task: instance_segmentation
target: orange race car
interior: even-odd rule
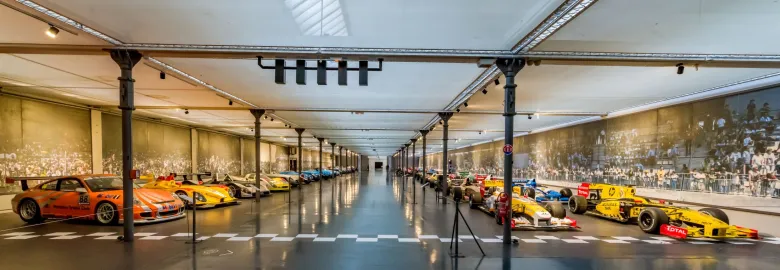
[[[115,224],[123,222],[122,178],[114,175],[81,175],[77,176],[7,178],[6,183],[20,182],[24,192],[15,196],[12,200],[12,210],[19,215],[23,221],[30,223],[38,223],[47,218],[78,218],[94,220],[101,224]],[[134,188],[133,209],[133,214],[134,223],[146,223],[163,221],[181,218],[186,215],[184,204],[175,194],[162,190],[145,189],[133,184]],[[32,180],[49,180],[32,188],[28,188],[27,181]]]

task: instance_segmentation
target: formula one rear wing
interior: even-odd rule
[[[22,190],[25,191],[29,189],[29,187],[27,181],[32,181],[30,180],[36,181],[51,180],[56,179],[61,177],[8,177],[4,180],[6,184],[12,184],[15,182],[20,182]]]

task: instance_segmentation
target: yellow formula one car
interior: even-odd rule
[[[467,195],[471,208],[479,209],[488,214],[495,217],[496,222],[500,225],[509,220],[513,229],[518,230],[574,230],[579,229],[576,221],[567,217],[565,207],[559,202],[538,202],[533,198],[521,197],[521,192],[520,187],[514,187],[513,190],[511,208],[512,217],[508,219],[507,194],[503,192],[503,180],[490,180],[488,181],[479,181],[481,192],[474,191]],[[466,193],[462,187],[456,187],[454,190],[455,196],[459,196],[458,193]],[[483,194],[488,198],[482,199]]]
[[[758,232],[753,229],[745,228],[729,224],[729,218],[722,210],[715,208],[704,208],[698,211],[684,207],[673,206],[663,201],[654,201],[641,197],[635,196],[635,188],[631,186],[621,186],[601,184],[582,183],[578,188],[577,195],[572,196],[568,201],[570,212],[577,214],[589,214],[625,223],[636,222],[645,233],[660,234],[680,239],[691,237],[697,237],[718,239],[731,238],[758,238]]]
[[[154,181],[145,184],[143,187],[149,189],[161,189],[169,191],[181,196],[186,196],[194,199],[196,208],[209,208],[224,205],[239,204],[238,200],[230,195],[226,188],[214,186],[203,186],[192,180],[176,181],[173,175],[166,177],[160,177]]]

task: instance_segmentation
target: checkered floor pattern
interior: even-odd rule
[[[762,243],[780,245],[780,238],[776,237],[760,239],[736,239],[719,241],[710,239],[691,239],[679,240],[663,236],[652,236],[645,238],[639,238],[627,236],[568,236],[564,237],[549,235],[536,235],[530,238],[512,237],[521,243],[538,244],[549,244],[553,243],[570,244],[588,244],[597,243],[620,244],[688,244],[701,245],[716,244],[751,245]],[[317,234],[301,234],[288,236],[275,234],[241,235],[237,233],[220,233],[212,235],[196,235],[198,240],[221,240],[235,242],[244,242],[254,239],[260,239],[272,242],[285,242],[300,241],[323,242],[349,241],[356,242],[380,242],[419,243],[425,241],[439,241],[447,244],[452,241],[449,235],[444,237],[436,235],[421,235],[414,237],[407,237],[396,235],[372,235],[342,234],[326,236]],[[0,234],[0,239],[9,240],[20,240],[37,239],[60,240],[86,239],[97,240],[116,240],[119,234],[114,232],[100,232],[82,235],[75,232],[58,232],[43,234],[37,234],[33,232],[14,232],[12,233]],[[159,240],[180,238],[192,238],[192,233],[178,233],[171,235],[164,235],[156,233],[139,232],[134,235],[139,240]],[[482,243],[502,243],[503,236],[498,236],[476,237],[476,240]],[[475,241],[471,235],[459,235],[456,239],[460,242]]]

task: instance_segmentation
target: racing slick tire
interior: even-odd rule
[[[647,233],[658,234],[660,230],[661,224],[669,224],[669,218],[667,214],[661,209],[652,207],[648,207],[641,211],[638,216],[637,222],[641,230]]]
[[[545,205],[545,208],[553,217],[561,219],[566,217],[566,211],[563,205],[559,202],[550,202]]]
[[[469,197],[469,207],[472,209],[477,209],[481,204],[482,206],[482,197],[480,193],[474,193],[473,191],[472,196]]]
[[[528,187],[524,187],[522,191],[522,195],[532,199],[535,199],[535,189]]]
[[[569,198],[573,195],[572,191],[568,188],[564,188],[560,190],[561,197],[564,198]]]
[[[18,210],[19,215],[22,220],[27,223],[34,224],[42,222],[46,218],[42,218],[40,208],[36,201],[28,198],[23,200],[19,203]]]
[[[236,198],[240,197],[240,195],[241,189],[235,185],[228,185],[228,193],[231,197]]]
[[[95,209],[95,220],[101,225],[114,225],[118,224],[119,220],[119,213],[116,206],[112,203],[108,202],[102,202],[98,203]]]
[[[588,203],[586,198],[582,196],[578,195],[573,195],[568,201],[569,211],[575,214],[582,214],[586,212],[587,210],[587,205]]]
[[[709,215],[715,218],[728,224],[730,224],[729,219],[726,213],[719,209],[715,208],[703,208],[698,211],[700,212]]]

